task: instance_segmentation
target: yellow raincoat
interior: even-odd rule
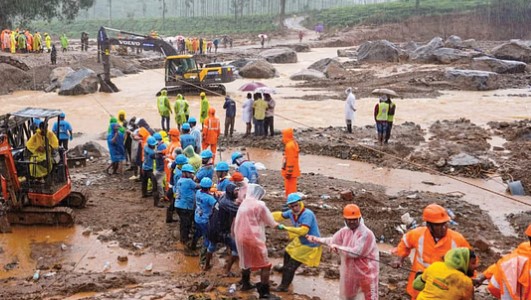
[[[50,165],[46,166],[46,151],[44,150],[45,146],[45,136],[41,133],[41,129],[37,129],[37,132],[30,138],[26,144],[27,148],[32,154],[30,161],[39,163],[41,164],[30,164],[30,174],[32,177],[39,178],[46,176],[50,172],[52,168],[52,163],[51,150],[58,149],[59,145],[58,139],[55,134],[51,131],[47,130],[47,136],[49,144],[49,150],[48,148],[49,158],[49,164]]]

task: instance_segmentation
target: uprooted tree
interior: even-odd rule
[[[24,26],[31,21],[39,18],[49,20],[56,17],[60,19],[71,20],[75,18],[80,10],[92,7],[95,1],[96,0],[18,0],[16,1],[0,1],[0,28],[10,28],[20,26]]]

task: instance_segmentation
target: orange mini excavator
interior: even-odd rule
[[[73,191],[72,183],[67,165],[65,149],[60,148],[56,149],[52,148],[46,135],[44,136],[45,154],[38,159],[26,148],[26,143],[37,130],[39,123],[44,123],[44,128],[48,128],[48,122],[59,121],[60,110],[37,108],[27,108],[14,113],[0,116],[0,232],[11,232],[10,224],[33,225],[51,225],[72,226],[74,222],[74,214],[72,208],[83,208],[87,201],[86,193]],[[35,169],[44,170],[37,179]]]

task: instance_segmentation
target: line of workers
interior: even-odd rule
[[[42,36],[38,31],[33,34],[28,30],[19,30],[18,28],[14,30],[6,29],[0,31],[0,47],[3,52],[9,52],[13,54],[18,53],[42,53],[45,49],[49,54],[52,50],[53,42],[51,35],[45,32]],[[64,32],[59,38],[63,53],[68,50],[69,40]]]

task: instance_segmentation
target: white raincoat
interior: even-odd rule
[[[270,267],[271,263],[268,258],[266,243],[265,226],[273,227],[277,225],[270,211],[262,200],[265,190],[260,186],[256,184],[249,184],[247,187],[246,197],[240,206],[234,221],[234,228],[235,240],[239,256],[240,266],[243,269],[251,268],[253,270]]]
[[[347,95],[347,98],[345,102],[345,119],[354,121],[355,104],[356,97],[355,96],[352,92],[351,88],[350,88],[345,91]]]
[[[242,108],[242,118],[243,122],[247,123],[251,123],[252,119],[253,111],[252,105],[253,107],[253,99],[251,98],[246,98],[244,101]]]

